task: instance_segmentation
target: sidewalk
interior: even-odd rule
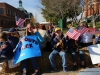
[[[44,73],[41,75],[76,75],[80,72],[78,71],[70,71],[66,72],[60,71],[61,72],[49,73]]]

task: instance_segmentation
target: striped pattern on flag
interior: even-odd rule
[[[75,30],[71,28],[67,31],[66,35],[75,40],[79,40],[78,39],[81,34],[82,33],[80,33]]]
[[[83,34],[89,30],[89,28],[84,27],[80,30],[76,30],[80,33]]]
[[[94,28],[89,28],[88,32],[91,34],[95,34],[96,32]]]
[[[16,25],[18,25],[16,26],[23,27],[25,20],[26,19],[19,18],[16,16],[15,15]]]

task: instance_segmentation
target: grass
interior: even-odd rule
[[[99,30],[100,28],[100,22],[96,22],[96,26]],[[93,23],[91,22],[87,24],[91,25],[89,26],[92,27],[93,27]]]

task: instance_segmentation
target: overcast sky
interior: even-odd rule
[[[43,6],[41,4],[41,0],[22,0],[24,9],[25,9],[29,12],[32,12],[35,18],[38,22],[42,22],[46,20],[44,19],[42,14],[41,13],[41,9]],[[0,2],[5,2],[17,8],[19,7],[19,2],[18,4],[19,0],[0,0]]]

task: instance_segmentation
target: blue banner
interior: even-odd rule
[[[35,35],[30,35],[32,36],[26,36],[22,38],[16,47],[16,49],[14,57],[14,63],[16,64],[23,60],[28,58],[41,56],[41,52],[38,40],[37,38],[39,38]]]

